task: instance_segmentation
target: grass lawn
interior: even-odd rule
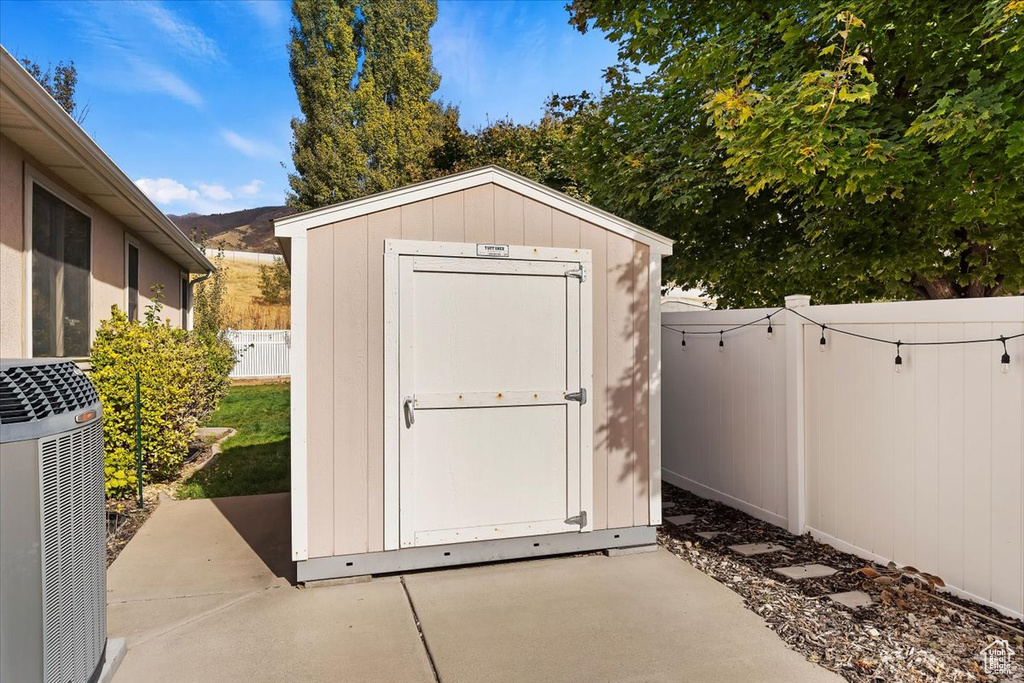
[[[178,494],[179,498],[206,498],[284,492],[289,490],[289,383],[274,383],[270,384],[232,386],[222,401],[218,410],[207,419],[207,426],[233,427],[238,433],[223,444],[223,449],[216,462],[197,472],[184,482]]]

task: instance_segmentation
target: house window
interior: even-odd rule
[[[32,185],[32,290],[31,297],[32,319],[32,352],[34,356],[83,357],[89,355],[90,335],[89,325],[90,303],[90,267],[91,222],[90,218],[39,186]]]
[[[179,297],[181,312],[181,329],[188,329],[188,321],[189,303],[188,299],[189,289],[189,280],[187,276],[182,276],[180,279],[180,299]]]
[[[127,287],[128,291],[127,310],[129,320],[139,320],[139,249],[133,244],[128,242],[127,249],[127,262],[126,266],[127,274]]]

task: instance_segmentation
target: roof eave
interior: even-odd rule
[[[4,96],[9,96],[31,114],[43,131],[58,140],[91,171],[183,251],[182,259],[167,253],[179,265],[194,273],[212,272],[216,269],[213,264],[143,192],[35,80],[7,50],[0,46],[0,72],[3,76],[1,86]]]

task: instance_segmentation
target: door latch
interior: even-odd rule
[[[411,427],[415,423],[414,404],[414,398],[411,396],[406,396],[403,401],[403,407],[405,414],[407,423],[407,427]]]
[[[581,511],[578,515],[570,517],[564,520],[564,523],[568,525],[578,525],[582,530],[587,524],[587,511]]]
[[[582,264],[578,268],[566,272],[565,275],[567,277],[571,277],[579,279],[581,283],[585,282],[586,276],[586,272]]]
[[[587,402],[587,393],[585,388],[581,388],[579,391],[565,394],[563,399],[570,401],[577,401],[581,403],[581,406]]]

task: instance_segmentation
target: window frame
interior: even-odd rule
[[[180,317],[181,329],[186,330],[190,330],[191,316],[191,304],[189,295],[191,291],[190,280],[190,274],[183,270],[179,270],[179,295]]]
[[[34,358],[33,339],[34,322],[32,301],[33,287],[33,213],[34,191],[37,186],[84,215],[89,219],[89,272],[87,298],[89,345],[94,341],[95,328],[93,322],[93,288],[95,260],[95,244],[94,233],[96,222],[95,210],[61,186],[58,182],[45,175],[37,168],[25,162],[23,177],[23,212],[24,216],[23,231],[23,271],[22,275],[23,293],[23,346],[26,358]],[[85,360],[89,356],[62,356],[71,360]]]
[[[136,266],[138,270],[137,276],[139,285],[138,289],[139,303],[135,320],[142,320],[141,291],[141,271],[142,249],[139,241],[126,230],[124,236],[123,259],[123,272],[124,276],[123,285],[123,297],[124,311],[129,320],[132,320],[130,313],[130,297],[129,258],[130,248],[134,247],[138,255]]]

